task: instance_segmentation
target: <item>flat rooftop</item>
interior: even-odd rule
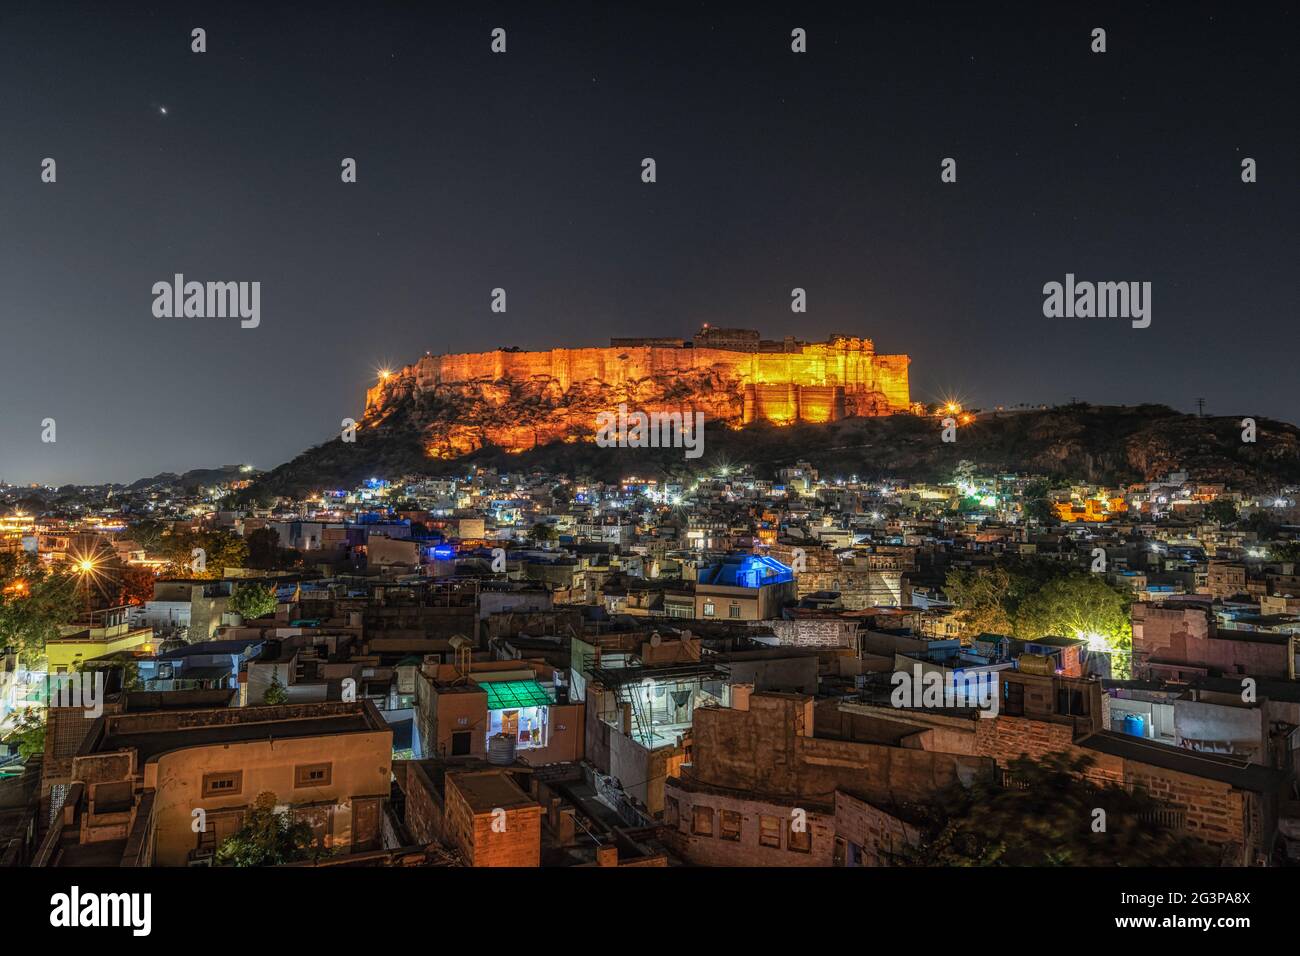
[[[124,733],[109,733],[101,741],[95,752],[106,752],[132,748],[137,750],[140,765],[156,756],[170,751],[225,743],[327,736],[376,730],[363,712],[353,714],[335,715],[288,720],[233,723]]]
[[[1099,731],[1083,738],[1076,743],[1080,747],[1182,773],[1228,784],[1238,789],[1267,794],[1277,793],[1286,779],[1285,772],[1257,764],[1248,763],[1239,757],[1195,751],[1111,731]]]
[[[537,804],[503,772],[493,771],[449,772],[447,778],[464,797],[474,813],[490,813],[496,808],[508,809],[532,806]]]

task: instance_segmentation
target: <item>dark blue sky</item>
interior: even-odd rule
[[[690,335],[704,321],[817,339],[837,330],[873,337],[880,351],[910,353],[914,399],[956,393],[974,405],[1023,402],[1162,403],[1298,421],[1296,301],[1297,242],[1296,9],[1270,4],[928,4],[884,5],[622,4],[397,4],[302,5],[38,3],[9,1],[0,12],[0,479],[92,483],[243,461],[269,468],[336,434],[341,417],[358,414],[375,369],[433,352],[605,344],[609,336]],[[1140,331],[1117,319],[1044,319],[1041,287],[1070,271],[1082,279],[1152,281],[1153,325]],[[154,319],[151,286],[178,271],[192,279],[261,281],[261,327],[244,331],[234,319]],[[1108,53],[1088,52],[1092,27],[1108,29]],[[342,157],[358,159],[359,183],[339,182]],[[788,310],[793,286],[808,289],[808,314]],[[790,53],[790,29],[808,30],[809,53]],[[958,183],[940,184],[939,161],[957,158]],[[489,312],[490,289],[507,289],[509,312]],[[1258,159],[1259,183],[1239,181],[1244,156]],[[208,30],[208,53],[190,53],[192,27]],[[508,30],[508,53],[491,55],[489,32]],[[640,182],[642,157],[658,160],[658,183]],[[57,159],[58,183],[40,183],[40,161]],[[57,443],[41,443],[41,419],[57,419]]]

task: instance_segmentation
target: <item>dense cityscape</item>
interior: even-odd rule
[[[1265,3],[845,5],[264,3],[120,4],[11,0],[0,17],[0,88],[6,91],[0,183],[0,874],[6,874],[5,940],[77,930],[88,947],[150,937],[163,945],[430,946],[458,927],[599,945],[658,915],[667,945],[773,946],[772,929],[819,916],[832,928],[904,930],[921,947],[1009,924],[1025,939],[1171,929],[1222,936],[1291,928],[1284,871],[1300,864],[1300,404],[1296,380],[1295,7]]]
[[[325,864],[512,866],[1286,865],[1300,860],[1300,817],[1292,758],[1300,740],[1300,512],[1295,485],[1246,490],[1183,471],[1116,485],[1038,474],[988,473],[959,458],[945,481],[830,475],[803,459],[766,471],[704,457],[684,474],[611,480],[468,465],[445,476],[376,474],[356,486],[267,498],[249,465],[143,480],[130,486],[0,487],[0,612],[5,864],[43,867]],[[898,409],[940,433],[1036,412],[965,409],[953,402],[913,407]],[[382,430],[383,408],[372,399],[359,427]],[[1026,789],[1053,796],[1026,804]]]

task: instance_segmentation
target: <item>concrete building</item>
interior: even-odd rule
[[[722,561],[700,569],[695,587],[695,617],[703,619],[748,620],[764,620],[779,617],[781,606],[795,599],[797,588],[792,570],[774,559],[750,554],[727,555]]]
[[[70,784],[57,818],[36,855],[36,866],[182,866],[210,862],[221,840],[237,831],[259,795],[268,792],[298,820],[310,824],[316,846],[333,855],[378,849],[381,838],[381,818],[389,795],[392,734],[371,703],[336,703],[236,709],[168,710],[110,714],[94,723],[71,762]],[[194,832],[195,819],[203,820],[203,830]]]
[[[407,825],[415,839],[420,843],[438,842],[455,850],[467,865],[475,867],[536,867],[540,865],[542,807],[517,785],[505,769],[459,769],[436,760],[406,762],[404,787]]]
[[[915,834],[897,806],[930,798],[945,788],[994,771],[993,761],[983,756],[935,751],[915,741],[919,728],[888,720],[857,721],[850,735],[830,736],[830,725],[816,725],[813,696],[796,694],[754,693],[745,685],[732,685],[732,707],[704,707],[697,712],[692,737],[692,761],[664,785],[671,846],[687,861],[707,865],[770,865],[793,866],[872,865],[884,862]]]
[[[1186,680],[1209,676],[1242,676],[1294,680],[1297,675],[1297,656],[1300,652],[1300,635],[1216,627],[1208,608],[1202,605],[1153,604],[1135,603],[1131,609],[1133,640],[1133,676],[1140,679],[1158,677],[1169,680]]]
[[[91,613],[79,623],[61,628],[61,636],[46,643],[45,651],[48,671],[52,674],[67,673],[90,660],[120,653],[151,653],[154,649],[154,632],[152,627],[133,627],[129,622],[129,607],[121,606]]]
[[[584,756],[584,703],[561,700],[541,682],[554,687],[554,670],[534,661],[479,662],[464,672],[455,665],[426,664],[415,676],[415,753],[425,757],[452,758],[481,758],[487,755],[493,738],[507,738],[512,757],[532,766],[579,760]]]

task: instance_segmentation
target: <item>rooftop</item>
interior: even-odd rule
[[[451,773],[446,777],[459,790],[475,813],[490,813],[497,808],[508,809],[535,806],[535,802],[503,772],[490,770]]]
[[[1077,741],[1080,747],[1173,771],[1226,783],[1238,789],[1273,795],[1281,788],[1287,776],[1285,772],[1256,764],[1251,764],[1239,757],[1193,751],[1112,731],[1099,731]]]
[[[304,704],[231,709],[150,712],[119,715],[107,718],[103,735],[93,750],[100,753],[135,748],[141,764],[161,754],[182,749],[260,740],[288,739],[385,730],[390,730],[367,701],[354,704]]]

